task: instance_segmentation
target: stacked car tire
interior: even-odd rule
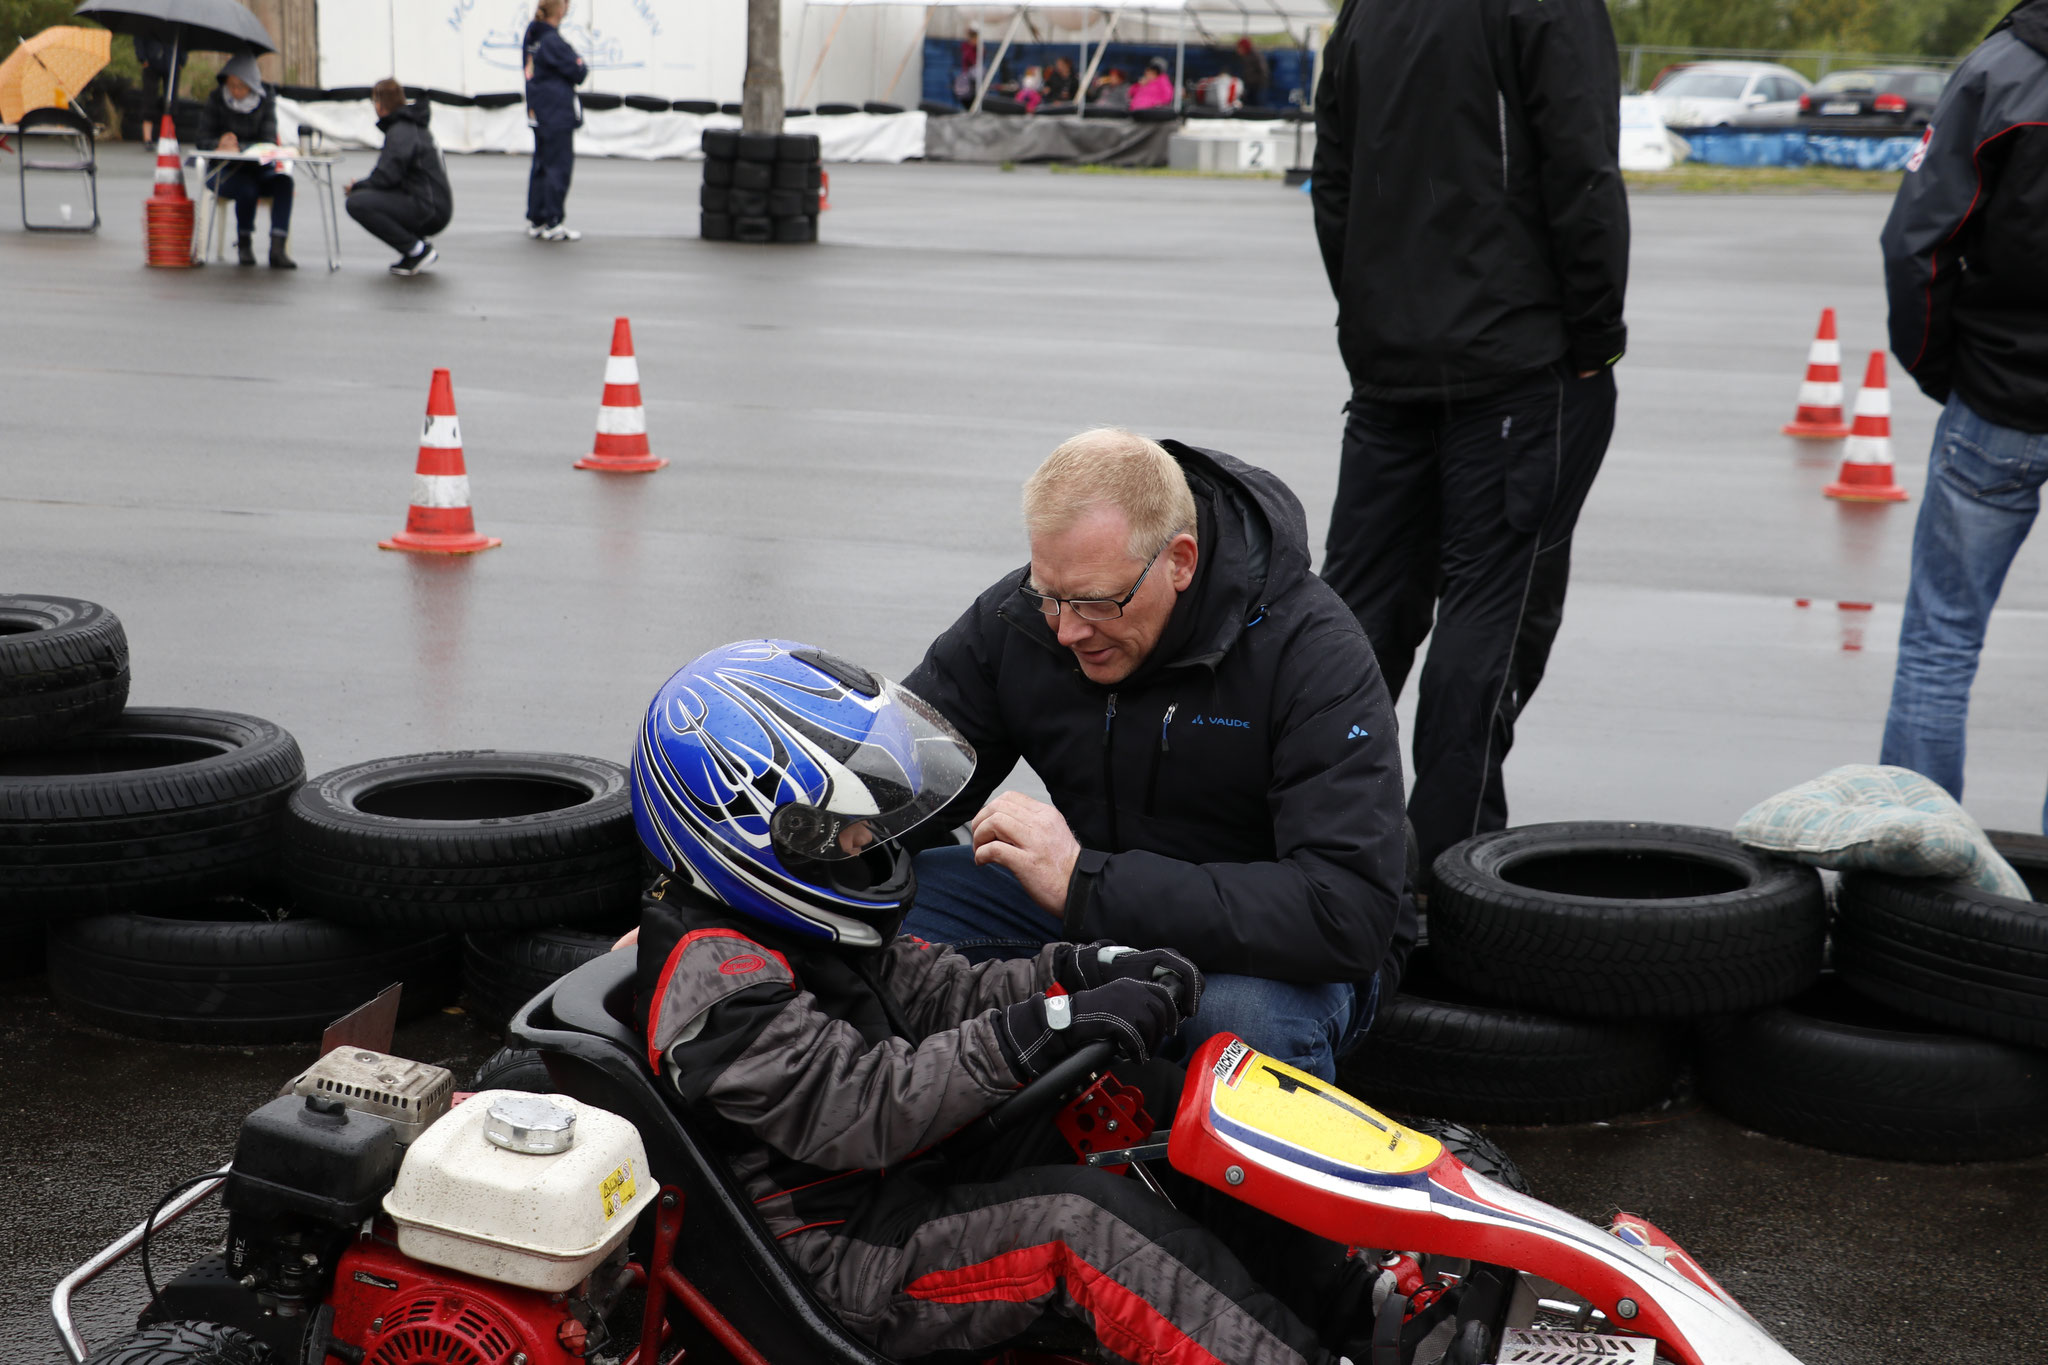
[[[298,743],[274,722],[228,711],[128,706],[129,652],[121,622],[102,606],[60,596],[0,596],[0,973],[47,972],[51,995],[68,1014],[90,1024],[159,1041],[239,1044],[317,1039],[324,1026],[395,983],[404,984],[403,1013],[415,1016],[454,999],[464,931],[510,934],[631,921],[642,878],[620,766],[567,755],[443,753],[353,765],[307,783]],[[487,983],[501,1002],[534,979],[493,971]]]
[[[1715,830],[1643,824],[1574,823],[1526,827],[1483,835],[1445,851],[1432,870],[1426,943],[1413,955],[1399,993],[1383,1004],[1371,1034],[1345,1064],[1344,1079],[1364,1096],[1394,1108],[1474,1121],[1538,1123],[1590,1121],[1652,1106],[1670,1096],[1684,1067],[1687,1020],[1768,1005],[1808,986],[1820,971],[1826,905],[1813,871],[1746,850]]]
[[[1445,852],[1432,869],[1427,940],[1362,1046],[1344,1064],[1343,1079],[1363,1096],[1393,1108],[1477,1121],[1542,1124],[1606,1118],[1654,1105],[1674,1093],[1690,1060],[1701,1097],[1748,1128],[1832,1150],[1904,1160],[1990,1160],[2048,1151],[2048,1056],[2024,1045],[2048,1044],[2048,912],[1954,885],[1855,875],[1843,879],[1834,931],[1835,970],[1823,971],[1830,917],[1822,886],[1813,870],[1741,847],[1717,831],[1671,826],[1578,823],[1528,827],[1480,836]],[[2039,889],[2048,889],[2048,841],[1997,837]]]
[[[700,200],[700,234],[704,240],[764,243],[808,243],[817,241],[822,169],[819,138],[814,134],[746,132],[729,129],[706,129],[701,137],[705,161]]]

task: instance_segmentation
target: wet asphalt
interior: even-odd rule
[[[524,159],[455,158],[458,211],[435,276],[387,277],[384,251],[343,219],[344,270],[326,274],[309,196],[302,193],[292,276],[222,267],[174,275],[141,268],[140,211],[150,172],[138,148],[103,148],[102,233],[75,240],[0,232],[0,583],[105,601],[128,625],[138,703],[251,710],[294,731],[314,772],[363,758],[446,747],[546,748],[624,757],[638,711],[669,670],[711,643],[761,633],[816,640],[899,675],[979,587],[1022,559],[1016,486],[1043,453],[1080,427],[1109,421],[1228,450],[1281,471],[1302,496],[1319,544],[1333,487],[1344,384],[1304,197],[1277,184],[930,166],[835,166],[822,246],[773,250],[694,239],[695,166],[581,161],[569,206],[583,243],[538,245],[520,235]],[[1516,821],[1614,817],[1729,825],[1754,800],[1842,762],[1875,761],[1934,405],[1895,387],[1897,472],[1913,503],[1849,508],[1820,497],[1839,453],[1782,439],[1818,309],[1840,311],[1847,372],[1883,338],[1876,196],[1637,196],[1631,332],[1616,440],[1579,528],[1568,619],[1507,771]],[[1614,1126],[1494,1130],[1547,1198],[1591,1218],[1627,1207],[1674,1233],[1805,1362],[2048,1359],[2048,1160],[1939,1169],[1832,1156],[1757,1137],[1684,1103]],[[58,1361],[42,1305],[57,1275],[139,1218],[163,1187],[226,1158],[238,1121],[308,1059],[307,1048],[203,1049],[124,1040],[63,1021],[33,978],[0,984],[0,1113],[17,1146],[0,1180],[0,1357]],[[1967,805],[1989,827],[2038,829],[2048,757],[2037,684],[2048,656],[2048,552],[2033,544],[2013,566],[1975,692]],[[402,524],[429,373],[452,369],[480,527],[506,545],[474,560],[434,561],[374,549]],[[588,450],[613,315],[632,316],[654,450],[676,463],[649,479],[596,476],[568,468]],[[466,1071],[496,1044],[463,1015],[438,1015],[401,1032],[400,1050]],[[138,1277],[120,1271],[86,1299],[88,1335],[106,1340],[142,1300]],[[167,1262],[198,1254],[210,1214],[165,1241]]]

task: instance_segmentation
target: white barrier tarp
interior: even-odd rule
[[[1625,96],[1621,98],[1619,160],[1620,168],[1625,171],[1661,171],[1670,169],[1684,154],[1684,143],[1668,131],[1656,100],[1647,96]]]
[[[638,159],[699,158],[701,133],[704,128],[739,128],[740,120],[734,116],[651,113],[625,108],[588,112],[574,143],[577,154]],[[926,115],[916,112],[892,115],[857,114],[803,117],[786,120],[785,131],[818,133],[826,162],[899,162],[925,156]],[[431,104],[431,129],[438,145],[447,153],[493,152],[531,154],[533,139],[520,106],[492,109]],[[376,149],[383,145],[369,101],[298,102],[279,97],[278,110],[280,125],[298,124],[344,146]]]
[[[512,92],[522,89],[522,37],[534,11],[534,0],[322,0],[318,6],[319,84],[324,88],[370,85],[387,76],[409,85],[465,94]],[[584,91],[738,103],[745,66],[747,0],[572,0],[560,32],[590,67]],[[842,26],[814,83],[809,81],[830,16],[820,14],[806,27],[802,0],[784,0],[782,8],[784,81],[792,104],[802,86],[812,84],[804,103],[888,101],[914,106],[921,83],[922,9],[881,10]]]

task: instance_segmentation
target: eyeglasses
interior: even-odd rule
[[[1098,622],[1119,619],[1124,613],[1125,607],[1133,600],[1159,556],[1167,546],[1163,544],[1146,563],[1137,580],[1121,599],[1090,599],[1062,598],[1039,593],[1020,585],[1018,590],[1020,595],[1048,619],[1056,620],[1064,606],[1070,608],[1080,620]]]

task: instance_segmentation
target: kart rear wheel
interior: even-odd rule
[[[123,1342],[92,1355],[86,1365],[272,1365],[277,1358],[268,1346],[245,1332],[225,1325],[194,1321],[173,1321],[150,1325],[132,1334]]]
[[[1472,1171],[1518,1192],[1533,1197],[1534,1192],[1519,1166],[1500,1145],[1485,1135],[1465,1125],[1448,1120],[1418,1115],[1401,1115],[1399,1120],[1410,1128],[1433,1137]]]
[[[1819,973],[1827,912],[1820,880],[1814,869],[1744,848],[1723,832],[1693,827],[1609,822],[1577,822],[1522,827],[1480,835],[1446,850],[1434,864],[1429,923],[1438,963],[1449,978],[1484,998],[1577,1017],[1616,1019],[1685,1018],[1750,1010],[1790,997],[1813,983]]]

